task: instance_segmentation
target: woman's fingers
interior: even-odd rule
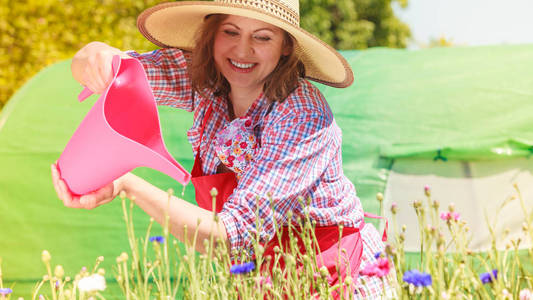
[[[97,205],[98,203],[97,198],[94,193],[94,192],[90,193],[85,195],[83,195],[79,198],[79,202],[82,208],[87,209],[93,209],[99,205]]]
[[[52,164],[51,167],[51,172],[54,189],[55,189],[56,193],[58,196],[59,197],[61,193],[60,192],[59,186],[58,183],[59,176],[56,165],[54,164]]]
[[[112,66],[112,58],[114,54],[108,51],[101,51],[103,52],[98,52],[92,55],[87,58],[87,63],[85,73],[85,79],[87,87],[95,93],[100,94],[104,92],[107,87],[110,83],[113,77]]]
[[[113,192],[114,184],[113,182],[97,190],[87,194],[79,196],[72,194],[65,182],[65,181],[60,178],[60,175],[56,164],[52,164],[51,167],[52,175],[52,179],[55,191],[58,196],[63,202],[66,207],[75,208],[93,209],[101,205],[109,202],[113,200]]]
[[[101,62],[98,67],[99,67],[98,71],[100,72],[99,77],[102,81],[101,92],[104,92],[107,87],[111,82],[113,78],[112,61],[112,59],[113,55],[109,54],[106,56],[102,55]]]
[[[73,195],[68,188],[64,180],[61,179],[58,169],[56,164],[52,164],[51,168],[52,170],[52,177],[54,188],[59,199],[61,199],[66,207],[75,208],[79,208],[81,207],[79,203],[79,197]]]

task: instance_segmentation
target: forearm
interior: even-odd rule
[[[121,188],[126,194],[128,198],[134,197],[136,204],[140,207],[156,221],[163,226],[165,222],[165,212],[168,212],[169,220],[169,232],[184,243],[186,238],[192,244],[196,230],[198,230],[196,245],[196,250],[205,254],[203,239],[209,239],[212,233],[215,241],[219,239],[228,244],[226,232],[224,225],[220,222],[214,221],[212,212],[201,208],[190,203],[173,195],[169,202],[168,193],[152,185],[141,178],[129,173],[123,177]],[[187,236],[185,236],[185,225],[187,228]]]

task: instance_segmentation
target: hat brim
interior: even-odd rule
[[[137,25],[140,32],[153,43],[161,47],[170,47],[188,50],[193,50],[197,32],[204,20],[205,16],[212,14],[226,14],[237,15],[255,19],[274,25],[290,33],[296,40],[295,51],[305,66],[307,78],[333,87],[347,87],[353,83],[353,73],[347,61],[334,49],[316,37],[304,30],[278,17],[268,14],[261,10],[246,6],[235,4],[206,1],[182,1],[160,4],[143,11],[137,19]]]

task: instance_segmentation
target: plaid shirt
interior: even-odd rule
[[[259,146],[250,165],[242,175],[235,190],[224,205],[219,215],[226,228],[231,250],[252,249],[252,239],[258,234],[264,243],[275,234],[274,221],[278,224],[288,224],[288,211],[293,211],[293,221],[304,216],[304,209],[298,199],[312,199],[308,209],[311,219],[316,220],[318,226],[342,224],[357,228],[363,219],[363,210],[353,185],[343,173],[341,152],[342,134],[325,99],[318,89],[304,79],[300,79],[298,86],[284,101],[271,103],[262,94],[245,113],[251,120]],[[216,174],[220,162],[215,151],[213,141],[215,134],[229,123],[227,101],[223,98],[213,96],[213,92],[205,91],[206,98],[193,93],[187,70],[187,63],[182,50],[170,48],[143,54],[128,52],[143,64],[158,104],[171,106],[194,112],[194,121],[187,134],[195,155],[199,150],[205,175]],[[362,233],[365,249],[361,267],[375,260],[373,254],[384,249],[378,232],[368,223]],[[209,105],[213,106],[211,116],[207,123],[201,140],[201,125]],[[364,297],[381,292],[380,280]],[[260,233],[256,231],[256,216],[265,221]]]

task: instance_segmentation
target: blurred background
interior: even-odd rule
[[[529,16],[533,10],[533,1],[527,0],[510,0],[505,2],[497,0],[409,0],[409,5],[405,8],[397,3],[392,3],[396,16],[410,27],[412,35],[407,46],[414,49],[437,46],[465,46],[515,44],[533,43],[533,35],[530,30],[533,26],[533,19]]]

